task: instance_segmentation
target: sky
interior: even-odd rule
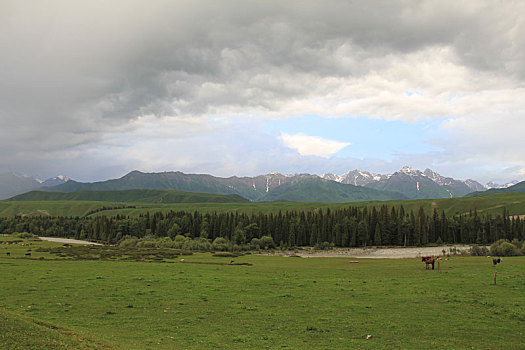
[[[252,176],[273,172],[289,173],[340,174],[356,168],[376,173],[391,173],[406,165],[423,170],[428,167],[447,177],[502,182],[525,179],[525,20],[525,1],[343,1],[157,0],[23,1],[0,0],[0,172],[22,173],[47,178],[61,173],[80,181],[95,181],[119,177],[134,169],[147,172],[176,171],[211,174],[217,176]]]

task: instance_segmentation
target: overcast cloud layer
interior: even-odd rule
[[[525,179],[525,26],[523,1],[200,1],[0,1],[0,172],[22,172],[46,177],[60,172],[80,180],[96,180],[124,175],[128,170],[200,172],[221,176],[254,175],[270,172],[342,172],[356,168],[377,172],[393,171],[405,164],[421,168],[430,167],[450,177],[503,181]],[[353,140],[333,140],[314,135],[268,132],[266,122],[314,114],[327,119],[360,117],[418,123],[432,119],[440,120],[440,137],[423,141],[439,150],[429,153],[407,152],[383,159],[338,157],[338,151],[354,144]]]

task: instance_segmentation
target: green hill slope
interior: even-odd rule
[[[9,201],[98,201],[121,202],[169,203],[244,203],[249,201],[236,194],[226,195],[186,192],[171,190],[143,190],[138,189],[134,190],[110,191],[93,191],[61,192],[55,192],[33,191],[10,198]]]
[[[402,194],[395,192],[381,191],[365,187],[355,186],[317,178],[308,178],[294,183],[286,183],[274,189],[264,196],[260,198],[260,201],[265,201],[269,202],[276,201],[301,202],[331,202],[336,203],[355,202],[377,200],[398,200],[409,199]]]
[[[328,208],[334,209],[343,207],[356,206],[378,207],[383,205],[399,207],[403,205],[406,212],[413,210],[417,212],[421,206],[430,215],[434,209],[444,211],[448,215],[463,214],[475,209],[480,213],[489,213],[493,215],[501,215],[503,207],[507,208],[508,215],[525,215],[525,193],[505,193],[503,194],[492,194],[463,198],[378,201],[366,201],[350,203],[321,203],[317,202],[302,203],[298,202],[240,203],[218,203],[214,202],[202,203],[152,203],[93,201],[0,201],[0,217],[9,217],[17,215],[28,216],[71,216],[102,215],[111,216],[118,215],[137,216],[158,211],[167,212],[171,210],[182,211],[217,212],[221,213],[230,212],[248,213],[271,212],[276,213],[280,211],[310,211]]]

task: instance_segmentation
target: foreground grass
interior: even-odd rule
[[[488,258],[453,258],[441,261],[441,272],[426,270],[418,259],[383,260],[366,259],[273,257],[249,255],[234,258],[235,263],[248,263],[253,265],[230,265],[231,258],[214,257],[209,254],[195,254],[161,262],[129,262],[125,261],[69,260],[46,252],[34,253],[32,259],[21,258],[26,247],[9,247],[12,255],[0,257],[0,314],[11,329],[1,327],[0,348],[9,348],[29,332],[35,334],[34,324],[63,330],[49,337],[77,349],[78,339],[96,339],[80,343],[92,348],[110,347],[124,349],[165,348],[198,349],[211,348],[234,349],[256,348],[331,349],[426,348],[523,349],[525,316],[525,257],[505,258],[503,263],[494,268]],[[498,271],[498,285],[493,285],[494,270]]]
[[[93,340],[82,337],[66,329],[60,329],[53,325],[34,320],[18,313],[16,314],[4,310],[0,310],[0,346],[4,349],[36,349],[108,349],[111,347]]]
[[[507,193],[505,194],[493,194],[464,198],[411,200],[399,201],[384,201],[341,203],[285,203],[281,202],[259,203],[184,203],[164,204],[158,203],[75,201],[0,201],[0,217],[11,217],[17,215],[42,216],[74,216],[99,215],[113,216],[117,215],[138,216],[147,212],[167,212],[171,210],[184,211],[215,212],[219,213],[236,211],[246,213],[264,213],[295,210],[300,211],[310,211],[329,208],[334,209],[352,206],[367,207],[384,205],[398,207],[403,205],[406,211],[412,210],[416,212],[422,206],[429,215],[436,208],[440,213],[443,209],[447,215],[463,214],[475,209],[480,213],[484,214],[501,215],[504,206],[510,215],[525,215],[525,193]],[[102,208],[112,207],[116,208],[134,206],[134,208],[117,209],[105,210],[90,214]]]

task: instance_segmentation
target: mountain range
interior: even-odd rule
[[[0,198],[5,198],[32,190],[56,192],[99,191],[118,191],[138,189],[157,190],[173,190],[197,193],[224,194],[238,195],[251,201],[259,202],[274,201],[307,202],[347,202],[381,200],[396,200],[461,197],[471,193],[482,193],[487,188],[478,182],[470,179],[464,181],[442,176],[428,168],[423,172],[406,166],[392,174],[375,174],[365,171],[353,170],[341,175],[325,174],[320,176],[307,174],[286,175],[274,173],[252,177],[234,177],[223,178],[205,174],[186,174],[178,171],[174,172],[148,173],[133,171],[118,179],[89,183],[78,182],[63,176],[59,176],[43,181],[19,175],[0,176]],[[7,182],[3,178],[12,179],[9,194],[2,185]],[[16,182],[18,186],[12,186]],[[508,188],[512,191],[512,186]]]
[[[493,188],[492,188],[482,192],[474,192],[467,195],[464,197],[471,197],[483,194],[507,193],[524,192],[525,192],[525,181],[523,181],[507,187]]]
[[[252,201],[262,202],[271,201],[279,201],[336,202],[346,202],[374,200],[409,199],[403,193],[384,191],[363,187],[343,184],[321,178],[315,175],[304,174],[286,175],[275,173],[253,177],[235,177],[223,178],[202,174],[186,174],[179,172],[145,173],[133,171],[120,178],[94,183],[82,183],[71,180],[63,184],[45,189],[47,191],[65,192],[88,191],[99,191],[141,189],[174,190],[190,192],[221,194],[237,194]]]
[[[321,177],[336,181],[341,183],[367,187],[382,190],[387,190],[400,192],[412,199],[435,198],[444,198],[461,197],[474,191],[481,191],[486,188],[478,182],[470,179],[463,181],[443,176],[427,168],[424,172],[405,166],[400,170],[392,174],[383,175],[381,174],[374,174],[364,171],[356,170],[350,171],[343,175],[325,174]]]
[[[0,174],[0,199],[4,199],[29,191],[49,187],[60,185],[70,180],[67,176],[60,175],[50,178],[44,181],[37,178],[19,174],[11,173]]]

